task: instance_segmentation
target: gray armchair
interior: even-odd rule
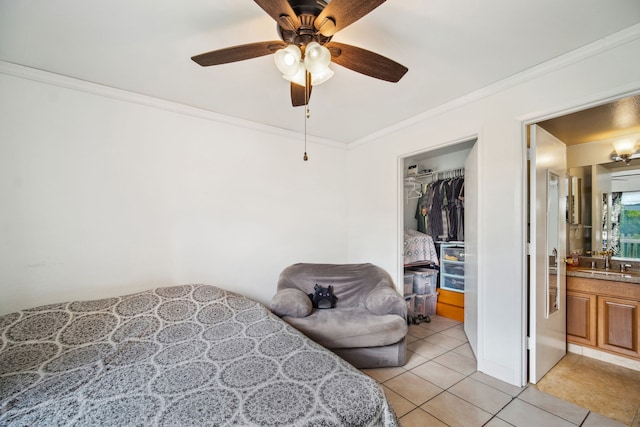
[[[272,301],[271,310],[292,326],[323,346],[331,350],[358,368],[372,368],[404,365],[406,360],[407,309],[404,298],[397,292],[389,275],[382,269],[372,264],[301,264],[291,265],[282,271],[277,287],[277,292]],[[338,299],[334,308],[326,309],[314,309],[308,294],[313,293],[315,284],[325,287],[333,286],[333,291]]]

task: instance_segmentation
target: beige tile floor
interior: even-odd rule
[[[536,387],[540,390],[618,421],[625,425],[640,427],[640,371],[629,369],[584,356],[568,353],[558,364],[537,383]]]
[[[403,367],[368,369],[362,370],[381,384],[403,427],[452,426],[470,427],[477,426],[497,427],[508,426],[569,426],[604,427],[624,425],[597,413],[538,390],[535,386],[517,387],[492,378],[476,370],[476,362],[461,323],[444,317],[432,316],[431,322],[410,326],[408,338],[408,363]]]

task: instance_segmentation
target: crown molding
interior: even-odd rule
[[[247,120],[221,114],[179,103],[165,100],[112,87],[78,79],[18,64],[0,60],[0,73],[11,76],[99,96],[130,103],[197,118],[240,128],[253,130],[289,139],[299,140],[304,138],[304,134]],[[307,134],[307,142],[328,146],[346,151],[346,144],[313,136]]]
[[[640,38],[640,23],[632,26],[565,54],[535,66],[509,77],[438,106],[405,120],[352,142],[348,144],[350,150],[376,140],[385,136],[471,103],[499,93],[516,86],[530,81],[611,49],[618,47]]]

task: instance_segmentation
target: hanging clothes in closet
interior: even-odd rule
[[[464,178],[462,169],[441,174],[450,174],[455,176],[436,180],[426,185],[422,196],[418,201],[415,217],[418,223],[418,231],[431,236],[435,239],[449,241],[464,241]]]

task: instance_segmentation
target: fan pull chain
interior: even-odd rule
[[[305,112],[304,129],[304,154],[303,159],[304,161],[308,161],[308,157],[306,149],[307,149],[307,120],[309,117],[309,111],[308,106],[309,105],[305,106],[306,114]]]
[[[304,131],[304,153],[303,160],[308,162],[307,147],[307,121],[310,116],[310,111],[308,103],[309,103],[309,84],[310,76],[307,70],[305,78],[305,108]]]

